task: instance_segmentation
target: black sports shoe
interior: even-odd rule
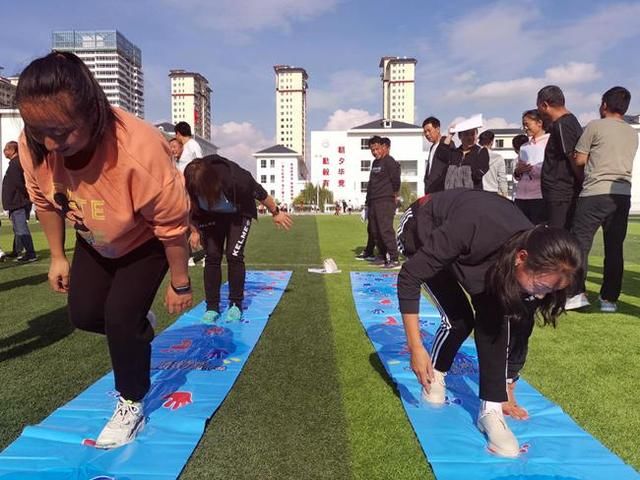
[[[15,262],[23,264],[30,263],[37,261],[38,259],[36,255],[23,255],[17,258],[16,258]]]

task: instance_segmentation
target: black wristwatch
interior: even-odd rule
[[[191,287],[190,277],[187,284],[187,285],[177,287],[172,284],[174,283],[170,283],[171,287],[176,294],[181,295],[191,293],[192,290]]]

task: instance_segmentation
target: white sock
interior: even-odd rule
[[[496,412],[502,415],[502,406],[501,402],[483,401],[481,403],[480,413],[480,417],[490,412]]]

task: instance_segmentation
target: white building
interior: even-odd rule
[[[9,160],[6,159],[1,151],[6,143],[10,141],[18,141],[20,135],[22,131],[24,123],[17,109],[0,108],[0,193],[1,191],[1,182],[7,168]]]
[[[10,108],[14,107],[15,100],[16,86],[11,79],[0,76],[0,108]]]
[[[306,94],[308,74],[303,68],[283,65],[275,65],[274,69],[276,76],[276,142],[296,152],[305,160],[306,138],[307,110]]]
[[[427,151],[422,130],[419,126],[391,120],[376,120],[376,121],[355,127],[347,131],[311,131],[311,142],[310,181],[330,189],[334,195],[334,200],[352,202],[356,207],[364,205],[371,164],[373,160],[367,141],[374,135],[390,138],[391,144],[390,154],[401,164],[401,181],[409,184],[410,189],[418,195],[422,195],[424,191],[423,181]]]
[[[188,72],[184,70],[170,70],[169,76],[171,80],[171,120],[174,125],[183,120],[189,124],[194,134],[208,140],[211,139],[211,89],[208,81],[203,75],[193,72]]]
[[[283,145],[276,145],[252,154],[256,160],[256,179],[274,199],[281,203],[292,205],[294,199],[303,189],[308,177],[306,166],[303,161],[302,156],[297,152]]]
[[[116,30],[84,31],[68,30],[70,31],[55,31],[52,35],[52,49],[58,51],[69,51],[80,57],[91,71],[107,96],[110,104],[124,109],[139,117],[144,119],[144,80],[142,68],[141,50]]]
[[[414,58],[400,57],[382,57],[379,66],[382,70],[381,75],[383,86],[383,118],[394,120],[410,124],[414,124],[415,112],[415,67],[418,61]]]

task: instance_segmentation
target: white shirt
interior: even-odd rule
[[[503,196],[507,196],[508,192],[508,187],[506,175],[506,167],[505,162],[502,156],[489,150],[490,161],[489,164],[489,168],[487,172],[482,178],[483,190],[497,193]]]
[[[429,151],[429,155],[427,161],[426,169],[427,177],[428,177],[432,168],[433,162],[433,158],[435,155],[436,151],[440,144],[439,143],[439,139],[436,143],[432,144]]]
[[[191,138],[183,145],[183,151],[177,163],[177,168],[182,172],[183,172],[188,163],[189,163],[196,158],[200,158],[203,156],[201,148],[197,141]]]

